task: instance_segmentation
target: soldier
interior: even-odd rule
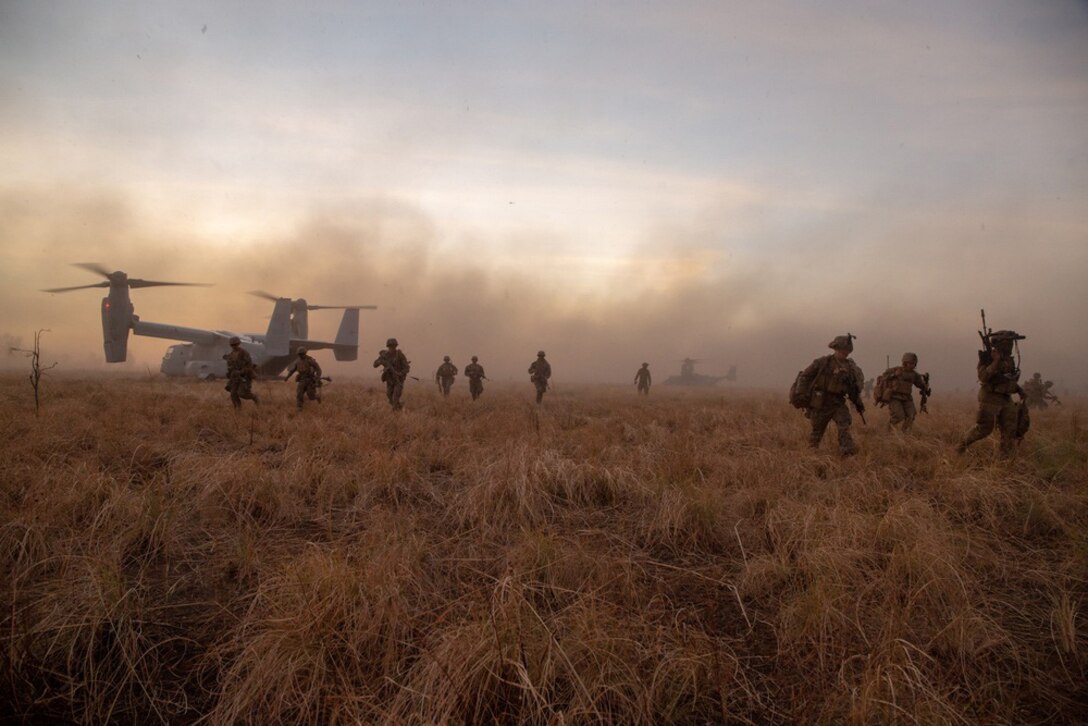
[[[444,356],[443,362],[436,371],[435,380],[444,397],[449,395],[451,387],[458,370],[456,366],[451,363],[450,355]]]
[[[1023,401],[1025,394],[1018,382],[1020,372],[1013,357],[1014,342],[1025,337],[1012,331],[1002,330],[983,336],[989,350],[981,351],[977,371],[980,386],[975,426],[966,433],[955,450],[962,454],[973,443],[989,436],[996,426],[1000,433],[1000,454],[1006,457],[1013,455],[1017,441],[1022,437],[1021,408],[1011,400],[1012,394],[1018,394]]]
[[[380,366],[384,369],[380,379],[386,384],[388,400],[394,411],[402,409],[401,398],[405,381],[410,371],[410,363],[403,352],[398,349],[398,341],[394,338],[388,338],[387,343],[387,349],[380,352],[372,366],[376,368]]]
[[[482,380],[486,378],[484,368],[478,364],[478,356],[471,356],[471,363],[466,366],[464,373],[469,378],[470,384],[470,392],[472,400],[476,400],[483,391]]]
[[[835,337],[828,345],[835,353],[817,359],[799,375],[795,386],[807,396],[806,416],[810,417],[811,425],[809,444],[813,449],[817,449],[828,425],[832,420],[837,424],[839,451],[844,456],[849,456],[857,453],[857,446],[850,432],[852,421],[846,402],[848,396],[864,420],[864,405],[859,394],[864,381],[862,370],[849,356],[853,349],[852,334]]]
[[[1037,408],[1041,410],[1048,408],[1048,401],[1052,401],[1061,406],[1061,401],[1050,390],[1054,385],[1052,381],[1043,381],[1040,373],[1036,372],[1031,379],[1025,382],[1022,386],[1024,391],[1026,404],[1030,408]]]
[[[880,378],[877,388],[877,404],[881,406],[886,404],[889,408],[890,416],[888,424],[888,431],[901,422],[903,433],[909,433],[917,413],[912,395],[914,386],[920,389],[922,398],[921,408],[925,412],[927,399],[931,396],[931,390],[928,384],[928,375],[920,375],[915,369],[918,362],[918,355],[909,352],[902,355],[902,366],[889,368]]]
[[[232,405],[237,410],[241,410],[241,399],[253,400],[255,404],[259,406],[259,399],[251,390],[253,380],[256,376],[257,372],[249,352],[241,346],[239,337],[235,336],[229,339],[231,351],[223,356],[227,363],[227,373],[228,381],[226,388],[230,393]]]
[[[638,393],[641,394],[648,395],[651,384],[651,375],[648,367],[648,363],[644,362],[639,370],[635,374],[634,382],[637,386]]]
[[[1043,385],[1044,389],[1043,396],[1044,397],[1043,408],[1047,408],[1046,401],[1052,401],[1058,405],[1062,405],[1062,403],[1056,395],[1051,392],[1051,390],[1054,385],[1054,381],[1046,380]]]
[[[528,368],[528,372],[531,376],[531,381],[534,385],[536,389],[536,404],[542,403],[543,397],[549,386],[549,380],[552,373],[550,364],[545,360],[545,351],[538,351],[537,358]]]
[[[297,349],[298,358],[290,367],[284,381],[288,382],[292,375],[297,374],[296,402],[298,410],[302,410],[305,396],[320,403],[319,388],[321,384],[322,371],[316,360],[308,355],[305,346]]]

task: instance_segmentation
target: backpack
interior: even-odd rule
[[[876,379],[873,391],[873,398],[876,403],[889,403],[892,399],[892,394],[894,391],[894,384],[890,383],[895,376],[895,369],[892,368],[887,370]]]
[[[811,392],[810,388],[803,385],[802,382],[804,372],[802,369],[797,375],[789,390],[788,396],[790,405],[798,409],[808,409],[811,405]]]

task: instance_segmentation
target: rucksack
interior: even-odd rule
[[[811,391],[809,387],[805,387],[802,382],[804,372],[802,369],[797,375],[789,390],[789,403],[794,407],[800,409],[806,409],[811,407]]]
[[[895,377],[895,369],[892,368],[887,370],[876,379],[873,391],[873,398],[876,403],[889,403],[892,399],[892,395],[895,386],[891,384],[891,380]]]

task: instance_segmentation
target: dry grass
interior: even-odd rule
[[[612,723],[1071,722],[1088,714],[1088,436],[1074,425],[1081,400],[1039,415],[1015,462],[998,462],[987,442],[958,458],[951,446],[972,420],[971,400],[936,400],[911,437],[883,433],[884,412],[858,431],[863,453],[849,460],[804,448],[805,421],[778,396],[720,390],[702,393],[656,389],[647,401],[622,388],[566,388],[537,411],[528,386],[494,386],[474,405],[463,389],[445,401],[427,386],[407,392],[407,410],[394,416],[376,388],[337,382],[322,405],[294,414],[292,387],[262,382],[263,407],[234,415],[220,386],[192,382],[50,379],[38,421],[24,381],[0,379],[6,433],[0,458],[0,698],[15,718],[33,720],[252,723],[455,722]]]

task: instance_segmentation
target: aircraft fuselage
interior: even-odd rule
[[[161,362],[160,371],[169,377],[195,377],[201,379],[225,378],[227,373],[225,357],[230,351],[230,345],[221,343],[209,345],[195,343],[183,343],[168,347]],[[277,376],[282,373],[293,359],[294,355],[268,355],[265,351],[264,343],[243,338],[242,347],[249,351],[260,375]]]

